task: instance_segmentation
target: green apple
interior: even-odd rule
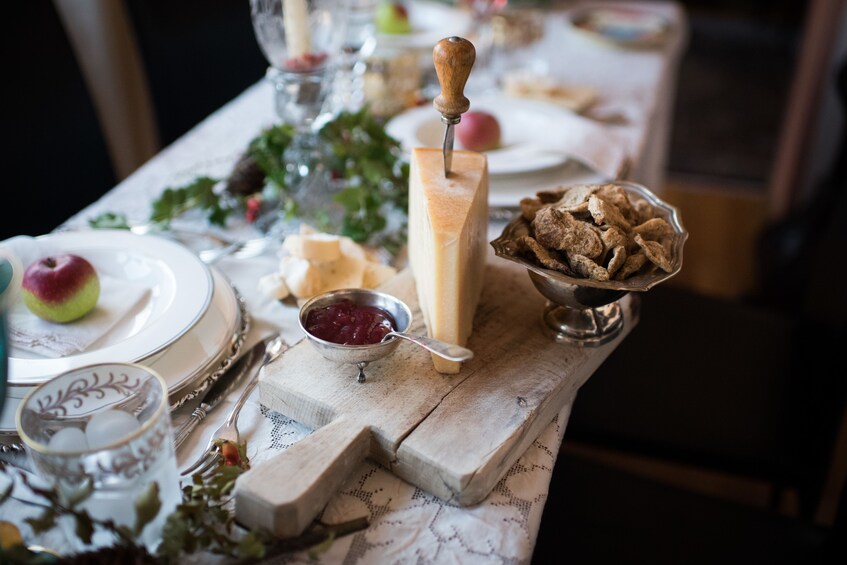
[[[22,295],[24,303],[33,314],[49,322],[66,323],[79,319],[93,310],[97,303],[100,293],[100,282],[98,274],[91,263],[83,257],[73,254],[59,254],[41,258],[28,266],[23,275],[22,282]]]
[[[409,20],[407,8],[400,0],[382,0],[377,8],[376,17],[376,27],[379,32],[387,34],[407,34],[411,32],[411,25]]]

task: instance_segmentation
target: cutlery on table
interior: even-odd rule
[[[263,368],[278,357],[288,349],[288,345],[281,335],[275,335],[260,342],[252,350],[258,349],[262,352],[263,356],[261,361],[250,374],[250,380],[242,392],[226,420],[211,436],[203,452],[195,462],[181,472],[182,476],[193,474],[202,474],[215,467],[222,457],[219,446],[221,442],[227,441],[240,444],[240,437],[237,425],[237,420],[241,409],[255,387],[258,383],[258,376]]]
[[[433,49],[434,66],[441,86],[441,93],[433,100],[433,105],[441,114],[441,120],[446,126],[445,136],[443,145],[444,167],[445,177],[449,177],[451,170],[455,132],[454,128],[461,120],[461,115],[469,109],[470,103],[463,93],[466,83],[475,60],[475,48],[471,42],[463,38],[453,36],[440,40]]]
[[[175,239],[184,243],[191,240],[204,239],[214,242],[217,246],[212,248],[199,250],[198,255],[201,260],[208,264],[213,264],[225,257],[230,256],[241,258],[250,258],[260,254],[266,250],[270,244],[274,242],[275,238],[269,234],[245,239],[234,239],[214,233],[208,230],[195,230],[187,228],[176,228],[172,227],[164,228],[160,224],[150,223],[131,224],[129,229],[133,233],[140,235],[170,235]]]
[[[174,432],[174,445],[177,450],[197,426],[234,388],[240,384],[244,377],[263,355],[267,344],[274,337],[270,337],[257,343],[239,357],[212,385],[206,392],[199,406],[193,411],[188,419]]]
[[[273,238],[266,236],[241,240],[237,240],[223,247],[201,250],[198,254],[201,260],[208,264],[213,264],[225,257],[230,256],[241,258],[249,258],[258,255],[264,251],[272,241]]]

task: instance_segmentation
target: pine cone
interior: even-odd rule
[[[236,163],[227,181],[226,187],[226,191],[233,195],[237,195],[248,196],[260,191],[263,187],[265,180],[265,174],[251,155],[244,153]]]

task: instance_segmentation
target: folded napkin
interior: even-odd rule
[[[536,73],[521,70],[507,73],[502,77],[504,93],[510,96],[538,100],[553,103],[576,112],[583,111],[595,103],[598,99],[599,94],[596,88],[584,85],[566,84]]]
[[[150,293],[146,286],[102,273],[92,261],[99,275],[101,289],[96,308],[77,321],[65,324],[52,323],[39,318],[29,311],[20,299],[16,298],[9,306],[7,322],[9,342],[15,347],[52,358],[57,358],[84,351],[92,344],[104,336]],[[4,255],[15,254],[23,268],[42,257],[58,252],[54,246],[27,236],[19,236],[0,243]],[[20,285],[20,279],[16,277],[16,283]]]
[[[632,141],[623,129],[607,126],[575,114],[564,112],[544,132],[538,132],[535,141],[519,148],[529,154],[548,152],[565,155],[581,163],[610,180],[620,178],[626,170],[632,150]]]

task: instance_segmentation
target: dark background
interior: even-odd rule
[[[798,45],[806,2],[785,1],[724,1],[684,0],[690,19],[690,42],[680,69],[669,164],[671,172],[743,179],[765,187],[772,162]],[[18,234],[38,235],[49,231],[76,212],[97,199],[117,183],[91,101],[69,43],[52,3],[48,0],[9,3],[12,24],[3,37],[11,74],[6,79],[5,123],[12,125],[6,140],[10,148],[0,240]],[[253,35],[248,0],[126,0],[150,83],[163,148],[263,76],[266,64]]]

